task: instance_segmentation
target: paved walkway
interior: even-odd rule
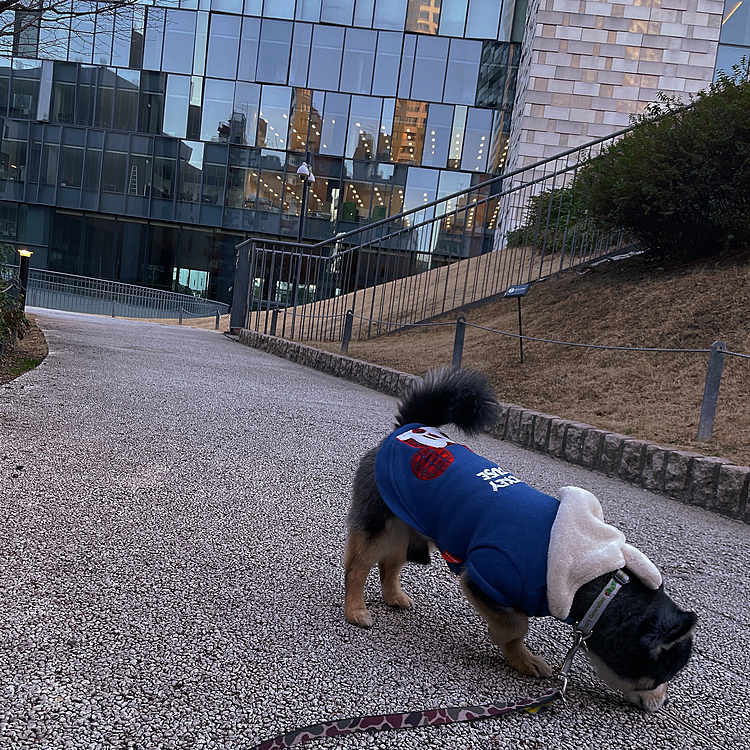
[[[377,623],[369,632],[344,623],[342,553],[347,495],[358,456],[391,428],[395,400],[240,345],[216,332],[39,310],[51,352],[42,365],[0,391],[0,748],[185,748],[247,748],[270,735],[320,720],[370,713],[476,703],[539,694],[547,685],[512,673],[487,638],[479,619],[464,603],[445,565],[406,569],[404,586],[418,603],[411,613],[390,612],[381,602],[373,574],[367,589]],[[694,659],[672,688],[670,706],[653,716],[640,712],[601,684],[582,660],[575,664],[568,702],[539,717],[513,716],[494,721],[318,742],[309,748],[442,748],[446,750],[509,748],[745,748],[750,727],[750,586],[750,527],[483,436],[468,443],[549,493],[562,484],[580,484],[600,496],[606,515],[660,566],[674,599],[700,614]],[[569,628],[549,619],[534,622],[529,644],[558,665],[569,644]]]

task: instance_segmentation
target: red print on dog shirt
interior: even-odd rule
[[[398,435],[398,440],[412,447],[419,448],[410,461],[411,470],[418,479],[425,480],[430,480],[441,476],[454,460],[453,455],[445,448],[456,443],[436,429],[429,427],[418,427]]]

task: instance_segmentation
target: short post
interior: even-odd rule
[[[341,354],[348,355],[348,349],[352,334],[353,324],[353,316],[354,318],[353,310],[348,310],[346,314],[341,349]]]
[[[115,318],[115,297],[113,292],[112,301],[112,308],[111,317],[114,318]]]
[[[724,362],[727,349],[723,342],[715,341],[711,347],[698,428],[697,440],[703,442],[711,438]]]
[[[527,294],[531,285],[531,281],[529,283],[512,286],[503,295],[504,298],[517,298],[518,308],[519,334],[520,360],[521,364],[523,364],[523,341],[522,328],[521,305],[521,298]]]
[[[215,330],[219,330],[220,320],[220,315],[219,310],[217,310],[215,316],[216,317],[215,324]]]
[[[454,340],[454,346],[452,360],[452,369],[460,369],[461,367],[466,325],[466,319],[464,316],[460,316],[456,322],[456,328]]]
[[[182,325],[183,321],[183,309],[179,307],[178,320],[179,325]]]
[[[21,311],[25,311],[28,289],[29,268],[30,258],[33,253],[26,249],[21,249],[18,251],[20,256],[19,271],[19,277],[21,288],[20,307]]]
[[[278,309],[274,308],[272,311],[271,321],[270,334],[272,336],[276,336],[277,323],[278,319]]]

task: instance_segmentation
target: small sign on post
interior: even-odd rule
[[[504,293],[503,298],[517,298],[518,304],[519,339],[520,355],[520,361],[523,365],[523,344],[522,329],[521,306],[521,298],[525,296],[529,290],[531,283],[530,281],[529,283],[512,286]]]

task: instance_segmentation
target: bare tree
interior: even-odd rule
[[[141,0],[98,0],[94,1],[62,0],[0,0],[0,40],[5,39],[4,49],[22,57],[58,57],[68,44],[83,48],[110,44],[118,37],[129,39],[133,31],[138,29],[140,19],[142,24],[145,8]]]

